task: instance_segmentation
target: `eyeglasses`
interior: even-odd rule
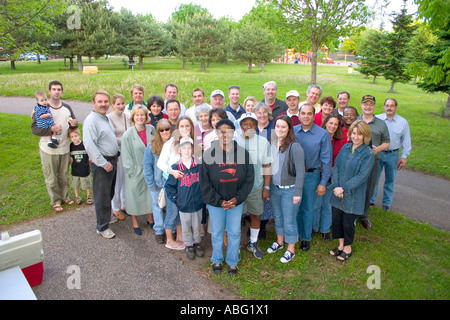
[[[163,129],[159,129],[159,131],[160,133],[170,131],[170,128],[161,128]]]

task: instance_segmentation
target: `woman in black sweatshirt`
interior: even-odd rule
[[[254,177],[254,171],[248,152],[237,144],[233,139],[235,127],[231,121],[226,118],[217,123],[216,128],[219,140],[214,142],[204,153],[200,170],[200,183],[202,191],[203,200],[207,205],[211,221],[211,236],[213,249],[212,253],[213,271],[217,273],[221,272],[223,259],[223,243],[225,230],[227,231],[228,241],[226,259],[229,274],[236,274],[239,257],[239,252],[241,232],[241,220],[243,204],[252,189]]]

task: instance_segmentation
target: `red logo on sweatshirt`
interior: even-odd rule
[[[231,174],[234,178],[236,171],[236,169],[229,168],[227,169],[222,170],[219,172],[225,172]]]

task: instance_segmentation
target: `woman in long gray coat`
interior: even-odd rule
[[[152,125],[146,125],[149,121],[148,109],[144,106],[140,105],[135,105],[131,112],[131,123],[134,125],[126,131],[122,138],[122,151],[121,156],[125,173],[125,196],[127,204],[127,213],[132,216],[133,224],[133,231],[140,236],[142,233],[136,216],[147,214],[147,222],[152,224],[152,204],[149,190],[144,178],[143,169],[143,159],[146,148],[149,143],[153,138],[155,129]]]

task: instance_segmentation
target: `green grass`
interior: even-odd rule
[[[392,212],[385,212],[376,208],[371,208],[371,220],[374,226],[371,230],[364,230],[359,222],[357,225],[352,257],[346,262],[338,262],[328,252],[337,246],[337,241],[325,242],[317,235],[312,239],[310,252],[304,253],[296,245],[296,257],[288,264],[284,264],[279,261],[285,250],[267,255],[266,250],[276,238],[274,231],[268,232],[268,240],[258,242],[265,255],[261,260],[256,259],[245,248],[241,248],[241,258],[239,262],[239,274],[235,277],[230,277],[225,273],[212,276],[215,280],[247,299],[264,300],[339,300],[343,299],[358,300],[414,300],[431,299],[446,300],[450,298],[449,251],[449,234],[435,229],[424,223],[416,222]],[[378,266],[380,270],[380,289],[369,289],[366,284],[373,272],[367,273],[368,266]],[[210,268],[209,264],[204,268]]]

